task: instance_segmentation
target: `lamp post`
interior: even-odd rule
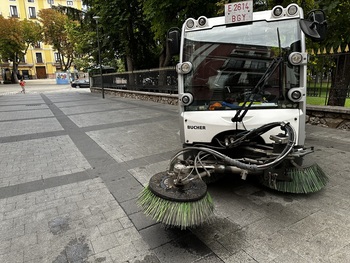
[[[99,26],[98,24],[100,17],[98,16],[94,16],[93,19],[96,20],[96,28],[97,34],[98,50],[99,63],[100,73],[101,84],[102,94],[102,95],[103,100],[105,97],[104,93],[103,78],[102,72],[101,57],[100,42],[99,37],[99,29],[98,31]]]

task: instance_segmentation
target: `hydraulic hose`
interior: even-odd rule
[[[255,172],[264,170],[274,166],[278,164],[285,159],[287,155],[291,152],[295,144],[295,131],[289,123],[279,122],[270,123],[253,130],[239,138],[237,141],[242,141],[262,134],[273,128],[278,126],[283,127],[288,135],[288,142],[286,146],[282,152],[272,161],[267,163],[261,164],[247,164],[235,159],[233,159],[213,149],[204,147],[188,147],[180,151],[174,156],[170,162],[169,170],[173,170],[174,162],[178,156],[188,151],[195,150],[209,153],[221,159],[225,162],[233,166],[235,166],[241,169]],[[240,144],[239,142],[235,147]],[[235,140],[234,144],[237,142]]]

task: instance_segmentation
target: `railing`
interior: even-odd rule
[[[310,97],[322,99],[323,101],[322,105],[335,105],[344,106],[346,99],[350,98],[350,78],[348,77],[350,70],[350,55],[348,47],[347,45],[343,52],[340,47],[336,53],[332,49],[327,53],[325,49],[322,53],[319,50],[316,54],[312,52],[309,58],[308,71],[307,96]],[[330,103],[329,100],[338,101],[338,103],[334,104]]]
[[[173,94],[177,94],[177,74],[174,67],[168,67],[170,68],[165,68],[135,71],[131,72],[115,73],[103,74],[103,87],[106,88],[118,89],[134,91],[141,91],[162,93]],[[93,75],[92,78],[92,87],[101,87],[101,77],[98,75]]]
[[[350,78],[343,77],[345,81],[349,81],[345,85],[339,86],[339,82],[335,79],[342,75],[350,75],[350,53],[347,46],[343,51],[339,47],[337,52],[333,52],[333,48],[327,53],[325,49],[322,53],[320,51],[316,52],[309,52],[308,75],[307,88],[308,104],[319,105],[334,105],[350,107],[350,99],[346,103],[346,99],[350,97]],[[177,94],[177,74],[174,67],[136,71],[130,72],[103,74],[103,87],[108,88],[135,91],[140,91],[173,94]],[[101,79],[99,75],[92,76],[92,87],[101,87]],[[338,102],[334,104],[328,102],[330,99]]]
[[[105,93],[115,96],[144,100],[149,100],[161,103],[176,105],[178,103],[177,88],[177,74],[174,68],[166,68],[162,69],[146,70],[132,72],[103,74],[103,86],[105,89]],[[307,105],[307,116],[306,123],[340,129],[350,130],[350,109],[343,107],[317,106]],[[308,84],[309,84],[308,93],[309,96],[319,97],[323,96],[327,98],[331,83],[329,69],[324,67],[325,63],[322,65],[323,70],[317,71],[315,67],[310,69],[309,79]],[[99,75],[91,76],[92,85],[91,92],[101,93],[101,79]],[[321,72],[326,72],[326,74]]]

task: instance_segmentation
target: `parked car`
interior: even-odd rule
[[[71,83],[71,87],[76,88],[89,88],[90,86],[89,80],[87,79],[80,79],[76,80],[72,82]]]

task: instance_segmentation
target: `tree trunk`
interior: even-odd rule
[[[12,76],[11,78],[13,79],[11,79],[13,83],[17,83],[19,82],[18,79],[18,58],[17,53],[14,57],[13,62],[12,72]]]
[[[332,106],[344,106],[349,88],[350,80],[350,73],[349,75],[350,67],[350,58],[349,54],[343,54],[338,57],[337,62],[335,70],[332,73],[332,85],[330,90],[329,97],[327,105]]]
[[[163,67],[164,67],[168,66],[171,60],[172,56],[170,54],[170,50],[169,43],[168,41],[164,42],[166,43],[166,47],[165,58]]]
[[[159,60],[159,68],[160,68],[164,67],[166,54],[164,53],[166,53],[164,48],[163,47],[160,53]]]
[[[135,81],[134,74],[132,73],[133,74],[129,74],[128,79],[128,89],[132,89],[133,90],[135,86]],[[132,57],[129,55],[126,56],[127,71],[131,72],[132,71],[133,71],[133,64]]]
[[[165,47],[163,47],[160,55],[159,62],[159,68],[168,66],[171,60],[171,58],[169,50],[169,45],[167,40],[166,43]]]
[[[132,71],[134,70],[133,65],[133,61],[131,56],[129,55],[126,56],[127,71]]]

